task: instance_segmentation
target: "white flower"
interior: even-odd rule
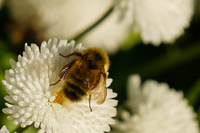
[[[128,93],[127,107],[129,111],[122,109],[121,113],[122,121],[118,121],[116,125],[115,124],[115,129],[117,129],[121,132],[130,133],[199,133],[198,123],[195,119],[196,115],[193,111],[192,107],[188,106],[187,101],[183,97],[183,93],[169,88],[169,86],[165,83],[159,83],[155,81],[151,80],[146,81],[142,86],[141,81],[139,75],[134,75],[129,78],[128,87]]]
[[[9,133],[9,132],[5,125],[0,129],[0,133]]]
[[[81,44],[75,45],[74,41],[69,42],[69,43],[65,40],[60,40],[58,43],[57,39],[50,40],[47,42],[43,42],[40,48],[35,44],[30,45],[32,46],[25,45],[25,52],[23,52],[23,56],[18,55],[18,61],[10,60],[12,69],[5,71],[5,80],[2,81],[5,86],[8,94],[9,95],[5,96],[6,104],[7,108],[2,109],[4,113],[9,114],[8,119],[13,121],[14,124],[20,124],[23,128],[32,124],[37,128],[40,127],[39,132],[56,133],[67,133],[65,132],[78,133],[89,132],[93,133],[97,132],[100,133],[104,131],[109,131],[110,129],[108,124],[112,124],[115,121],[110,117],[116,116],[116,110],[117,100],[110,99],[116,97],[116,93],[112,93],[112,89],[107,89],[107,97],[104,103],[101,105],[96,104],[92,99],[91,105],[93,110],[91,113],[88,106],[88,99],[86,98],[79,102],[71,102],[67,101],[62,105],[57,103],[53,101],[57,92],[61,86],[55,85],[50,87],[50,84],[58,80],[59,72],[65,64],[71,62],[74,58],[64,58],[58,55],[62,52],[65,56],[75,51],[80,51],[84,49]],[[109,85],[111,80],[107,79],[107,83]]]
[[[122,0],[124,1],[119,1],[119,4],[117,8],[119,8],[121,12],[121,16],[125,18],[132,19],[131,22],[133,24],[133,28],[141,32],[141,36],[142,40],[146,43],[153,43],[154,45],[158,45],[162,42],[169,43],[171,43],[177,38],[184,32],[184,28],[186,28],[189,26],[191,18],[193,14],[194,6],[194,0]]]
[[[11,15],[18,23],[22,23],[24,25],[28,25],[36,31],[38,35],[42,35],[43,39],[51,38],[56,36],[60,39],[65,38],[72,38],[86,29],[94,23],[112,6],[113,2],[112,0],[86,0],[82,1],[66,0],[55,1],[51,0],[42,0],[44,1],[37,0],[31,1],[33,0],[24,0],[23,2],[14,0],[11,0],[9,4],[10,9],[12,14]],[[124,20],[122,23],[118,23],[118,17],[117,12],[115,12],[110,16],[103,22],[81,39],[84,44],[89,47],[93,46],[94,47],[100,47],[106,50],[111,53],[113,53],[117,51],[121,43],[126,35],[127,29],[127,25],[124,25]]]

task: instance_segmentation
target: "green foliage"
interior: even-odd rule
[[[119,48],[123,51],[127,51],[131,49],[133,47],[141,42],[140,33],[136,33],[131,31],[129,33],[122,44],[121,43],[121,48]]]

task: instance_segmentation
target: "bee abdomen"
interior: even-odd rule
[[[64,89],[63,90],[64,93],[66,97],[73,101],[77,101],[81,99],[82,96],[86,94],[80,87],[75,85],[68,82]]]

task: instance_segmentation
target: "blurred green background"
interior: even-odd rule
[[[163,44],[157,47],[150,45],[146,45],[139,41],[132,40],[127,38],[126,42],[122,46],[120,50],[115,54],[110,56],[111,67],[109,72],[110,76],[113,80],[111,87],[114,91],[118,93],[119,105],[123,103],[126,98],[126,86],[128,75],[138,73],[144,82],[147,79],[154,79],[160,82],[164,82],[168,83],[171,88],[175,88],[177,90],[182,90],[185,96],[198,114],[198,120],[200,120],[200,1],[196,0],[195,14],[194,15],[189,28],[185,30],[185,34],[178,38],[174,43],[169,45]],[[17,61],[17,56],[24,51],[24,45],[27,41],[28,44],[33,43],[39,44],[42,42],[37,42],[31,34],[27,34],[23,40],[23,43],[19,44],[13,44],[8,33],[9,29],[9,25],[13,23],[13,21],[10,17],[7,7],[3,6],[0,10],[0,63],[1,61],[0,70],[0,81],[4,80],[4,74],[5,70],[10,68],[10,64],[9,59],[12,58]],[[5,102],[3,98],[6,94],[5,89],[2,83],[0,83],[0,106],[1,110],[5,107]],[[9,129],[14,129],[13,125],[10,125],[11,122],[5,119],[6,115],[5,116],[1,111],[0,115],[0,128],[6,124]],[[134,46],[130,44],[134,42]],[[130,38],[132,35],[130,32]]]

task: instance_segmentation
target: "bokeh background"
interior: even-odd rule
[[[194,12],[190,25],[182,36],[178,37],[174,43],[170,44],[165,44],[163,43],[159,46],[155,46],[150,44],[146,45],[140,40],[138,35],[131,33],[120,45],[119,49],[113,53],[109,54],[111,64],[109,73],[111,78],[113,78],[113,82],[111,87],[114,91],[118,93],[119,106],[126,100],[126,89],[127,79],[129,75],[134,74],[139,74],[143,81],[150,79],[154,79],[160,82],[164,82],[168,83],[170,87],[175,89],[183,91],[185,98],[187,98],[190,105],[193,106],[194,110],[197,114],[199,123],[200,121],[200,1],[196,0]],[[15,21],[11,16],[10,8],[8,5],[9,1],[3,1],[0,11],[0,81],[4,80],[4,74],[5,70],[10,68],[10,64],[9,60],[11,58],[17,61],[17,56],[21,55],[24,50],[24,44],[27,43],[29,44],[34,43],[40,45],[42,41],[46,41],[49,39],[44,39],[41,35],[39,39],[38,39],[36,31],[30,27],[24,27]],[[6,94],[5,89],[2,83],[0,83],[0,105],[1,111],[5,106],[5,102],[3,98]],[[15,128],[12,124],[9,124],[13,122],[6,120],[6,115],[0,112],[0,128],[4,125],[11,125],[10,130]],[[35,130],[32,126],[28,132]],[[69,39],[67,38],[61,38],[64,39]]]

